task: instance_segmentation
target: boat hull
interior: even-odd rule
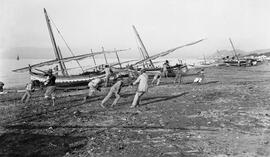
[[[80,75],[62,76],[56,76],[56,81],[55,79],[56,86],[62,87],[73,86],[82,86],[86,85],[92,80],[96,78],[102,78],[106,76],[103,74],[100,75],[95,76],[85,75]],[[38,81],[43,84],[46,80],[46,76],[42,75],[44,74],[38,73],[30,72],[30,79],[33,81]]]
[[[56,86],[61,87],[68,87],[83,86],[87,85],[89,82],[97,78],[99,78],[105,81],[105,74],[103,73],[94,73],[87,74],[86,73],[79,75],[61,76],[56,76],[56,81],[55,79]],[[41,73],[30,72],[30,78],[33,82],[34,81],[41,83],[42,86],[46,80],[47,77],[43,74]],[[129,77],[129,73],[125,71],[121,71],[123,72],[118,72],[111,76],[110,79],[110,80],[114,80],[115,78],[128,77]]]

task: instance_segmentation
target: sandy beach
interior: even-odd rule
[[[162,79],[160,86],[151,86],[148,93],[144,95],[140,107],[133,109],[129,109],[137,87],[124,87],[121,92],[122,97],[117,105],[111,109],[112,97],[106,105],[107,110],[98,106],[110,88],[104,88],[94,97],[82,104],[83,94],[79,95],[68,96],[59,91],[58,95],[63,95],[57,99],[55,107],[43,99],[43,91],[35,91],[29,103],[23,104],[19,101],[23,93],[8,93],[0,96],[0,156],[63,156],[67,157],[88,156],[92,157],[127,156],[167,157],[190,156],[198,157],[205,156],[216,156],[220,157],[233,156],[241,157],[252,156],[270,156],[270,108],[269,104],[270,98],[270,75],[269,64],[251,67],[212,67],[206,69],[206,82],[201,85],[195,85],[191,83],[195,76],[185,77],[182,85],[173,84],[173,78]]]

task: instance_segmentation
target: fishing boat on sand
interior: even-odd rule
[[[226,66],[244,66],[246,67],[251,66],[255,66],[260,64],[261,62],[260,60],[249,58],[241,58],[240,59],[239,54],[237,54],[233,43],[231,39],[229,38],[230,43],[232,47],[233,51],[234,52],[233,57],[229,58],[229,56],[224,57],[223,60],[223,64],[219,64],[223,66],[225,65]]]
[[[95,56],[98,55],[104,55],[107,64],[106,54],[113,53],[115,53],[117,57],[119,62],[111,65],[112,66],[121,65],[118,55],[118,52],[120,52],[128,50],[128,49],[115,50],[109,51],[105,51],[104,48],[99,52],[93,52],[91,49],[91,53],[80,55],[75,56],[71,49],[70,48],[65,41],[62,35],[60,34],[66,45],[73,56],[63,58],[62,54],[59,47],[56,43],[56,42],[52,29],[51,25],[51,21],[49,17],[45,8],[44,9],[44,13],[48,29],[54,52],[56,59],[51,60],[31,65],[21,68],[13,70],[13,72],[29,72],[31,80],[33,81],[37,81],[41,83],[44,83],[46,79],[46,71],[41,70],[36,68],[58,64],[60,67],[59,73],[60,71],[61,75],[56,75],[56,85],[59,86],[75,86],[86,85],[92,80],[96,78],[99,78],[104,79],[105,77],[105,73],[101,71],[96,69],[93,67],[86,70],[80,65],[79,60],[80,60],[91,57],[93,58],[95,64],[96,66]],[[67,69],[65,63],[71,61],[76,61],[82,71],[82,73],[77,75],[70,75],[68,71],[70,69]],[[119,69],[115,68],[116,74],[117,72],[118,77],[124,77],[128,75],[128,72],[123,70],[119,68]],[[57,29],[59,34],[61,32]],[[38,71],[39,72],[34,72],[34,70]]]
[[[143,59],[133,64],[133,66],[141,66],[141,68],[145,68],[147,73],[151,75],[155,75],[156,73],[160,73],[162,70],[162,68],[155,66],[153,60],[167,55],[177,50],[185,47],[194,45],[201,42],[206,39],[201,39],[197,41],[186,44],[170,49],[156,54],[151,56],[149,56],[148,52],[145,47],[145,46],[142,41],[140,36],[134,25],[133,24],[133,29],[138,41],[138,49],[141,54],[141,55],[143,58]],[[170,77],[174,77],[175,75],[175,69],[180,66],[182,68],[187,68],[187,66],[182,64],[183,63],[180,63],[173,66],[169,66],[168,69],[168,76]]]

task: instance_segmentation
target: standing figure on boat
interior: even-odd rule
[[[47,73],[47,74],[44,75],[48,77],[47,78],[45,82],[44,83],[45,87],[46,85],[46,91],[44,97],[45,99],[49,99],[50,96],[53,102],[53,107],[55,104],[55,93],[56,87],[55,82],[56,78],[53,74],[52,68],[51,70],[50,68]]]
[[[113,73],[113,72],[109,66],[110,65],[105,65],[105,70],[104,68],[105,74],[105,87],[107,87],[109,82],[109,80],[111,76]]]
[[[163,65],[163,75],[164,77],[168,77],[168,74],[169,62],[167,59]]]
[[[59,69],[57,64],[53,69],[55,77],[56,76],[58,76],[58,73]]]

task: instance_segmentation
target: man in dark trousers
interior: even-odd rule
[[[55,83],[56,78],[52,73],[52,69],[49,69],[46,75],[45,73],[45,76],[47,76],[46,81],[45,80],[44,84],[46,87],[46,91],[44,96],[46,96],[43,98],[48,99],[49,99],[50,96],[53,102],[53,107],[55,104],[55,92],[56,88]]]
[[[105,65],[105,70],[104,68],[105,76],[105,87],[107,87],[108,86],[109,80],[111,76],[113,73],[113,72],[110,67],[109,65]]]
[[[169,62],[167,59],[163,65],[163,75],[164,77],[168,77],[168,69],[170,66],[169,67]]]

